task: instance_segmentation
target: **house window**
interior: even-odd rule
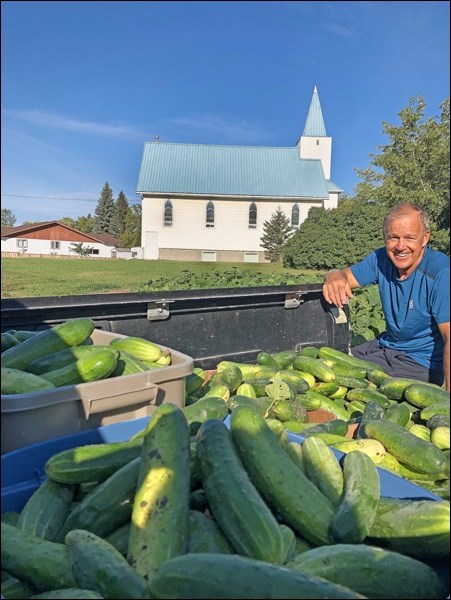
[[[95,255],[99,255],[99,249],[91,248],[90,254]]]
[[[292,208],[291,217],[291,223],[292,227],[296,227],[299,226],[299,208],[298,204],[294,204]]]
[[[165,202],[164,209],[164,226],[168,226],[168,227],[172,226],[173,222],[173,210],[172,203],[169,199]]]
[[[251,228],[256,228],[257,226],[257,207],[255,203],[251,203],[250,207],[249,208],[249,218],[248,227]]]
[[[26,239],[17,239],[16,242],[16,246],[19,248],[25,249],[28,248],[28,240]]]
[[[206,211],[206,227],[214,227],[215,216],[215,212],[214,205],[212,201],[207,202]]]
[[[316,145],[319,145],[319,141],[317,138],[316,143]]]
[[[50,248],[53,250],[60,249],[61,247],[61,242],[59,241],[50,241]]]

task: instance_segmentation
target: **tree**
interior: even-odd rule
[[[127,216],[130,210],[129,206],[128,201],[123,191],[120,191],[114,206],[114,212],[111,225],[111,233],[120,239],[126,227]]]
[[[79,255],[85,257],[89,257],[92,252],[93,252],[94,248],[92,247],[85,246],[84,247],[83,242],[76,243],[74,241],[71,245],[70,250]]]
[[[113,192],[107,181],[101,191],[100,197],[95,208],[95,215],[94,232],[99,233],[112,233],[112,224],[115,206],[113,198]]]
[[[450,101],[448,97],[440,106],[441,112],[440,117],[425,119],[424,114],[426,105],[422,95],[410,99],[408,107],[403,109],[398,113],[402,123],[396,126],[383,121],[383,130],[391,140],[387,145],[379,147],[381,154],[370,154],[371,162],[367,169],[355,171],[364,180],[356,186],[356,195],[358,199],[382,203],[388,208],[401,202],[413,202],[426,209],[431,218],[432,230],[431,245],[449,254],[450,202]]]
[[[86,233],[93,233],[94,231],[95,221],[94,216],[93,218],[90,213],[86,216],[79,216],[75,222],[75,228],[80,231]]]
[[[15,216],[10,209],[5,208],[1,208],[1,225],[3,226],[7,226],[12,227],[14,226],[16,222],[16,218]]]
[[[263,230],[264,232],[261,238],[261,245],[265,250],[265,258],[271,262],[282,261],[284,246],[293,233],[293,229],[287,216],[283,213],[279,207],[276,212],[273,213],[270,220],[263,223]]]
[[[142,206],[139,204],[133,204],[129,209],[126,217],[125,228],[121,236],[121,244],[125,247],[129,248],[139,246],[141,246],[142,213]]]

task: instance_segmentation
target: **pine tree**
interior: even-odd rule
[[[107,233],[112,234],[112,223],[114,214],[115,206],[113,198],[113,192],[107,181],[102,189],[100,197],[95,209],[95,214],[94,233]]]
[[[141,204],[132,204],[128,212],[126,219],[126,224],[125,229],[121,236],[121,242],[125,248],[141,246],[141,236],[142,214],[142,208]]]
[[[120,191],[116,200],[114,209],[114,213],[111,225],[111,233],[120,239],[126,227],[126,223],[128,214],[130,210],[129,206],[128,201],[123,191]]]
[[[273,213],[270,220],[263,223],[263,227],[264,235],[260,238],[261,244],[265,251],[265,258],[271,262],[283,261],[283,249],[285,244],[294,232],[287,216],[283,213],[279,207],[276,212]]]

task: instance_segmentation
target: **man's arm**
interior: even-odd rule
[[[347,268],[343,270],[335,269],[327,272],[324,278],[323,289],[323,294],[326,302],[341,308],[347,303],[348,298],[353,298],[352,289],[361,287],[355,279],[350,269]]]
[[[445,343],[444,354],[444,387],[446,391],[450,392],[450,328],[450,323],[448,322],[437,325],[443,337]]]

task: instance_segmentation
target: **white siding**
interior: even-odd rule
[[[68,256],[78,256],[70,249],[73,242],[61,241],[59,249],[52,249],[50,240],[35,239],[29,238],[21,238],[20,236],[17,238],[2,238],[1,243],[1,252],[22,252],[30,255],[37,254],[41,255]],[[104,245],[100,243],[91,242],[93,243],[84,243],[83,246],[89,246],[100,251],[92,257],[111,258],[113,247]],[[17,239],[26,239],[28,243],[27,248],[25,251],[17,245]]]
[[[331,173],[331,163],[332,141],[332,137],[314,137],[302,136],[299,143],[300,155],[300,159],[320,159],[322,164],[325,179],[329,181]]]

